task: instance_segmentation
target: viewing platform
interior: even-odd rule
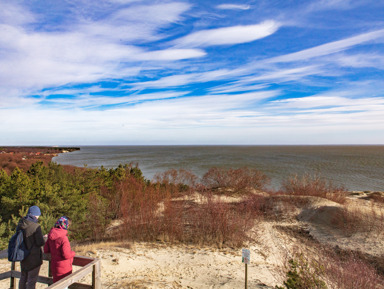
[[[39,276],[37,282],[40,283],[47,284],[49,289],[63,289],[67,287],[71,289],[101,289],[101,282],[100,259],[81,256],[74,256],[73,266],[81,267],[80,269],[74,270],[72,274],[62,279],[55,283],[54,284],[51,276],[50,269],[48,269],[48,276]],[[18,287],[18,282],[17,278],[21,278],[21,272],[16,270],[16,262],[10,262],[10,271],[4,272],[0,272],[0,280],[10,279],[10,288],[14,289]],[[92,285],[87,284],[79,283],[78,282],[89,274],[92,274]],[[4,251],[0,251],[0,259],[7,259],[8,255],[6,250],[2,250]],[[50,254],[43,254],[43,260],[48,262],[50,266]]]

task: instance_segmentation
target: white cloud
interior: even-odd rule
[[[192,7],[188,3],[174,2],[157,4],[147,5],[134,5],[128,8],[122,9],[104,18],[96,20],[86,21],[82,24],[74,27],[86,35],[90,35],[96,37],[102,37],[105,39],[112,39],[116,41],[130,41],[130,42],[139,40],[143,42],[147,42],[157,40],[163,37],[157,32],[162,28],[164,28],[170,24],[180,21],[182,19],[181,15]]]
[[[157,80],[138,83],[132,85],[136,88],[161,88],[174,87],[186,85],[191,83],[195,81],[196,77],[196,74],[185,74],[181,75],[173,75],[161,78]]]
[[[337,41],[332,42],[307,49],[297,52],[275,57],[268,60],[267,62],[273,63],[276,62],[285,62],[302,61],[307,60],[313,58],[331,54],[343,51],[352,47],[358,45],[378,39],[384,38],[384,28],[379,30],[373,31],[352,37]]]
[[[370,143],[384,141],[382,134],[376,133],[383,130],[384,116],[384,99],[350,100],[336,95],[330,98],[313,96],[305,101],[279,102],[280,107],[271,106],[264,109],[261,102],[281,94],[277,91],[244,94],[201,96],[171,99],[166,99],[102,111],[25,108],[5,110],[0,116],[0,133],[5,144],[110,144],[151,143],[155,137],[157,144],[194,143],[251,143],[274,143],[313,143],[314,141],[322,143]],[[360,133],[366,131],[372,132],[368,138],[359,139]],[[297,104],[302,112],[293,114],[292,110]],[[331,103],[336,110],[322,106]],[[354,134],[344,135],[346,130],[353,130]],[[334,133],[335,137],[330,136],[330,130]],[[60,127],[60,133],[56,132]]]
[[[295,81],[300,80],[305,77],[312,75],[321,74],[321,68],[317,65],[311,65],[309,66],[299,67],[295,68],[279,69],[274,70],[276,71],[269,72],[265,72],[258,76],[245,77],[238,81],[241,83],[246,83],[258,81],[276,81],[280,83],[290,81]]]
[[[230,10],[246,10],[250,9],[250,5],[231,4],[221,4],[215,7],[219,8],[217,9]]]
[[[276,32],[279,28],[280,24],[274,21],[266,21],[259,24],[253,25],[235,26],[229,27],[198,31],[176,40],[173,42],[177,45],[195,47],[203,47],[217,45],[227,45],[245,43],[254,41],[268,36]]]
[[[148,39],[153,38],[159,39],[156,30],[172,22],[181,20],[180,14],[189,9],[189,5],[184,3],[169,3],[144,6],[135,6],[118,12],[102,20],[95,22],[88,20],[87,24],[74,23],[66,27],[66,31],[35,32],[28,27],[17,26],[12,21],[5,19],[9,23],[0,25],[0,85],[10,91],[17,89],[21,91],[37,91],[42,88],[59,86],[71,83],[89,83],[112,78],[123,78],[137,75],[144,64],[139,62],[174,61],[205,56],[205,52],[199,49],[178,49],[174,48],[159,50],[153,50],[140,48],[121,41],[123,39],[137,39],[141,37]],[[35,20],[32,14],[25,12],[20,7],[8,4],[9,11],[13,16],[8,18],[12,19],[20,14],[25,16],[16,24],[23,24]]]
[[[359,142],[359,135],[371,133],[367,142],[384,142],[383,129],[384,118],[383,83],[380,71],[384,66],[381,50],[384,41],[384,29],[373,31],[306,49],[302,46],[311,40],[300,38],[316,30],[318,34],[310,34],[317,41],[321,41],[321,29],[335,23],[324,23],[322,13],[302,31],[306,17],[317,11],[348,9],[355,7],[355,1],[323,0],[312,4],[281,9],[270,6],[268,0],[258,7],[235,3],[225,3],[216,6],[215,14],[208,13],[196,3],[161,1],[111,0],[99,2],[80,1],[60,2],[54,14],[44,15],[44,5],[32,8],[42,14],[34,14],[20,5],[32,5],[27,1],[0,1],[0,86],[0,132],[3,144],[59,144],[66,143],[99,144],[103,142],[128,144],[133,143],[207,143],[247,143],[332,142],[329,131],[335,134],[334,140],[341,142]],[[245,46],[201,50],[209,46],[247,43],[274,34],[284,23],[286,29],[279,31],[279,35],[263,42],[266,46],[258,47],[246,54],[241,49]],[[268,21],[255,25],[240,25],[256,19],[283,19],[287,13],[294,24],[302,24],[293,28],[285,22]],[[349,26],[348,30],[332,27],[339,36],[362,28],[349,21],[352,13],[342,25]],[[280,48],[279,43],[288,39],[299,52],[283,55],[287,41]],[[292,97],[293,92],[310,93],[314,86],[325,93],[303,97]],[[363,18],[364,27],[380,27],[382,23]],[[196,31],[197,27],[217,27],[218,23],[229,27]],[[95,84],[100,81],[113,82],[117,83],[110,88]],[[245,14],[226,10],[248,10]],[[72,95],[67,99],[59,94]],[[298,14],[290,14],[297,7]],[[230,19],[229,15],[243,17]],[[218,16],[225,21],[217,23]],[[157,93],[148,93],[152,87]],[[66,16],[67,10],[74,14]],[[271,54],[280,56],[269,58]],[[246,63],[251,58],[256,61]]]
[[[138,89],[147,88],[161,88],[176,87],[196,83],[203,83],[216,80],[227,79],[234,76],[239,75],[244,71],[241,69],[236,69],[232,70],[226,69],[218,69],[214,70],[200,73],[178,74],[172,75],[161,78],[153,81],[149,81],[137,83],[133,83],[133,87]]]
[[[371,67],[376,68],[382,70],[384,69],[384,56],[383,54],[375,53],[360,53],[356,54],[343,54],[337,55],[332,59],[331,57],[330,61],[333,61],[337,63],[341,66],[346,67],[360,68]]]
[[[164,50],[154,51],[144,52],[137,55],[137,58],[141,60],[165,61],[174,60],[188,59],[202,57],[206,55],[206,54],[203,50],[199,49],[166,49]]]
[[[384,97],[375,97],[353,98],[353,92],[348,94],[348,89],[344,91],[330,93],[323,95],[317,95],[279,100],[272,101],[268,104],[268,108],[284,113],[291,112],[291,113],[313,115],[325,120],[326,122],[325,114],[341,114],[337,117],[346,118],[350,117],[347,115],[343,116],[344,113],[364,114],[367,119],[371,119],[371,121],[377,122],[383,117],[377,118],[376,112],[380,112],[384,113]],[[372,118],[373,114],[376,117]]]
[[[359,5],[364,4],[364,1],[338,0],[317,0],[309,4],[309,6],[305,9],[309,12],[313,11],[314,12],[318,12],[322,10],[327,10],[342,9],[342,10],[351,8],[355,5]]]
[[[227,93],[236,92],[249,91],[253,91],[260,90],[268,88],[268,85],[266,84],[252,85],[246,85],[234,84],[236,85],[231,85],[219,86],[211,89],[209,90],[213,93]]]
[[[34,15],[20,6],[15,3],[8,3],[4,1],[0,1],[0,23],[13,25],[18,26],[34,22],[36,19]]]
[[[98,96],[85,94],[74,98],[56,98],[48,98],[44,99],[46,105],[49,103],[51,107],[55,107],[63,109],[99,109],[105,106],[110,106],[109,110],[113,109],[112,106],[114,107],[118,105],[125,106],[137,104],[143,101],[154,100],[161,100],[180,97],[188,93],[187,91],[183,92],[176,92],[168,91],[168,92],[141,94],[138,95],[132,94],[127,95],[116,97],[118,96],[109,97],[111,96],[97,95]]]

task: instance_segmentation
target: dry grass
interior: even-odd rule
[[[85,256],[90,255],[96,255],[98,250],[117,250],[120,248],[127,249],[131,249],[132,247],[132,243],[125,241],[112,241],[108,242],[98,242],[75,244],[71,248],[77,253],[75,254]]]
[[[307,174],[300,177],[296,175],[290,178],[283,183],[282,189],[280,193],[287,194],[295,196],[314,196],[328,199],[341,204],[345,203],[348,193],[343,187],[335,186],[330,182],[317,175],[312,176]]]
[[[331,225],[336,228],[342,231],[344,235],[350,235],[361,232],[376,232],[380,234],[384,231],[384,206],[377,206],[374,202],[367,205],[362,204],[358,204],[354,202],[340,209],[333,217]]]

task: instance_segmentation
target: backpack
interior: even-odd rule
[[[28,250],[26,246],[24,241],[23,230],[17,230],[16,232],[11,238],[8,245],[8,260],[12,262],[25,260],[24,259],[30,254],[30,250]]]

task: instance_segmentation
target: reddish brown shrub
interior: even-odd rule
[[[325,198],[341,204],[345,203],[347,194],[348,192],[342,187],[336,186],[317,175],[311,176],[307,174],[300,178],[296,175],[283,182],[283,184],[281,192],[287,194],[292,195],[315,196]]]
[[[208,170],[204,175],[202,179],[203,184],[209,189],[227,189],[226,193],[230,191],[234,193],[248,193],[252,189],[263,190],[265,186],[269,182],[269,178],[261,172],[255,169],[244,168],[234,169],[230,169],[216,168],[216,167]]]
[[[158,183],[165,187],[169,190],[174,194],[186,192],[190,192],[194,191],[197,185],[197,176],[190,172],[183,169],[176,170],[172,169],[161,173],[159,173],[154,176],[154,182]]]
[[[229,246],[240,246],[247,238],[246,233],[253,225],[252,215],[247,210],[243,210],[233,204],[226,203],[210,195],[202,197],[202,202],[196,203],[192,201],[182,200],[172,200],[170,191],[167,191],[168,187],[161,187],[154,185],[147,186],[134,180],[130,180],[121,184],[120,191],[121,196],[120,207],[121,216],[124,222],[120,232],[122,238],[127,238],[132,240],[155,241],[180,242],[206,245]]]
[[[334,249],[317,244],[312,244],[315,246],[310,249],[305,251],[299,248],[295,248],[294,256],[289,263],[295,267],[288,268],[287,280],[285,284],[290,285],[285,288],[321,288],[344,289],[372,289],[383,288],[384,281],[370,261],[363,257],[358,253],[351,251],[340,250],[339,248]]]
[[[247,211],[242,210],[234,204],[226,203],[219,199],[213,198],[212,195],[207,195],[206,203],[196,206],[188,211],[187,216],[187,223],[190,228],[190,234],[187,235],[187,241],[198,244],[213,244],[219,247],[226,246],[240,247],[248,238],[246,234],[249,229],[253,227],[254,221],[251,214]]]
[[[151,241],[156,239],[161,227],[160,221],[157,214],[157,207],[161,199],[161,195],[152,187],[147,187],[133,178],[129,182],[125,182],[121,187],[120,213],[125,225],[122,228],[122,236],[130,239]]]
[[[321,261],[322,266],[324,267],[325,275],[332,285],[331,288],[346,289],[362,289],[360,288],[370,289],[383,288],[384,280],[377,272],[374,267],[365,260],[361,259],[356,253],[344,251],[336,255],[333,253],[326,253],[322,256]]]

